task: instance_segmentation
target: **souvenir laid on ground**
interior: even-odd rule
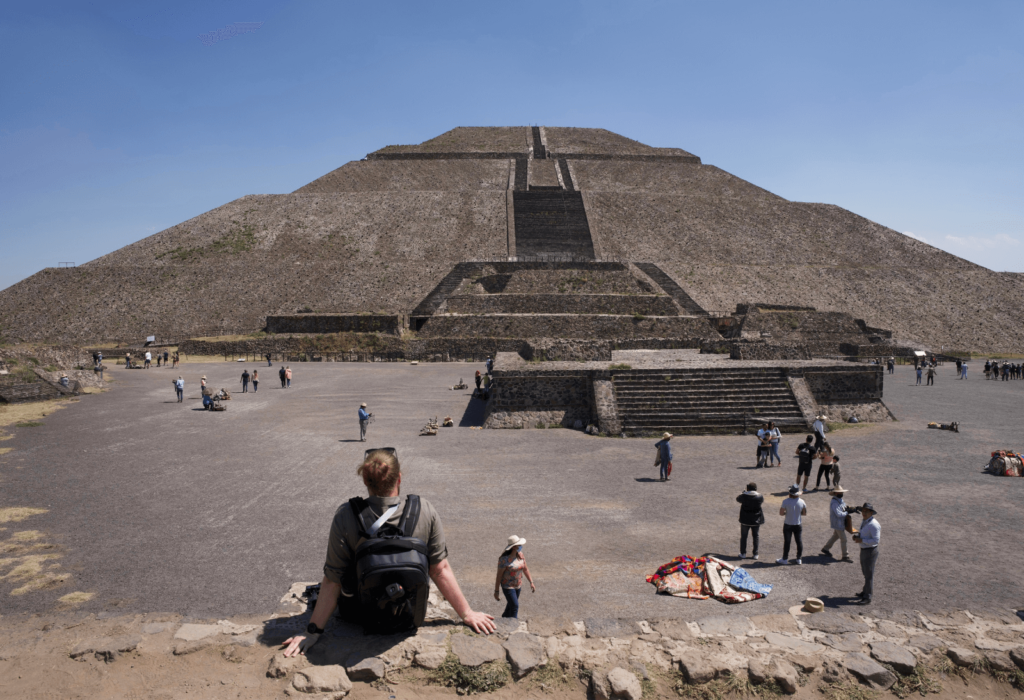
[[[655,574],[646,577],[647,582],[653,584],[659,593],[680,597],[699,599],[706,599],[711,597],[726,603],[738,603],[752,601],[766,596],[773,590],[771,585],[757,583],[746,570],[731,565],[713,556],[693,557],[684,555],[674,559],[660,567]]]
[[[422,428],[419,434],[421,436],[436,436],[438,431],[438,421],[436,417],[428,420],[427,424]]]
[[[1000,476],[1010,476],[1019,477],[1024,476],[1024,458],[1020,454],[1010,450],[999,450],[991,453],[991,458],[984,470],[989,473]]]
[[[928,422],[928,428],[931,429],[947,430],[948,431],[959,432],[959,422],[944,423]]]
[[[454,427],[454,423],[452,418],[450,416],[446,416],[442,423],[442,427]]]
[[[449,388],[451,390],[463,390],[468,388],[467,383],[466,385],[461,377],[458,383]]]

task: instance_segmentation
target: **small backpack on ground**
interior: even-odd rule
[[[350,503],[360,528],[360,537],[365,540],[356,548],[355,556],[357,591],[365,632],[383,634],[406,630],[423,624],[429,595],[429,562],[426,543],[412,536],[420,516],[421,506],[419,496],[408,495],[398,527],[386,523],[393,511],[389,509],[376,520],[365,498],[352,498]]]

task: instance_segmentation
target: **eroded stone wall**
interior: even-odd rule
[[[284,333],[328,333],[351,332],[365,333],[378,332],[397,336],[407,324],[403,315],[351,315],[329,314],[299,314],[294,315],[268,316],[266,320],[266,331],[273,334]]]

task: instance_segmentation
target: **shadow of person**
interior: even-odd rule
[[[835,596],[821,595],[817,597],[823,602],[825,607],[834,609],[842,607],[858,605],[860,599],[854,596]]]
[[[643,477],[634,478],[636,482],[646,483],[655,482],[661,482],[661,478]]]

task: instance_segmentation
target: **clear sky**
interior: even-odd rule
[[[656,146],[676,146],[790,200],[833,203],[997,271],[1024,271],[1024,2],[815,2],[676,0],[669,2],[272,2],[268,0],[185,2],[8,2],[0,13],[0,289],[62,260],[80,264],[249,193],[285,193],[389,143],[417,143],[459,125],[540,125],[602,127]]]

